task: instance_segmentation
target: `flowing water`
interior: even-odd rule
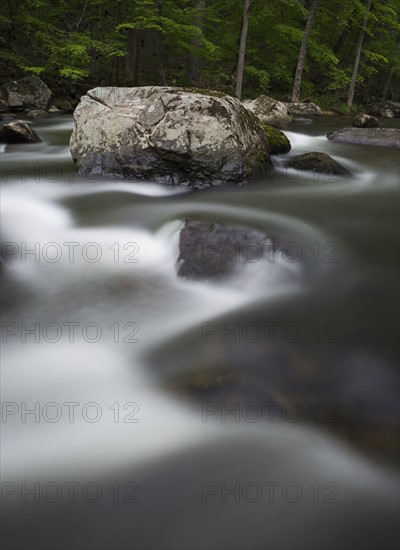
[[[398,417],[398,328],[399,150],[332,143],[325,138],[327,131],[347,125],[343,118],[296,119],[287,133],[293,147],[289,156],[316,150],[327,152],[352,172],[350,180],[285,169],[285,157],[274,157],[275,170],[266,181],[242,187],[220,187],[196,192],[144,182],[87,181],[76,173],[67,145],[73,125],[72,117],[60,116],[32,123],[43,140],[41,144],[2,146],[2,402],[2,463],[5,548],[116,549],[333,549],[356,550],[397,548],[398,477],[395,471]],[[263,228],[283,248],[269,259],[250,260],[238,274],[222,283],[178,279],[179,232],[187,218]],[[272,417],[269,402],[279,403]]]

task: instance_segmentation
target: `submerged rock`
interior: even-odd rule
[[[380,125],[378,119],[374,117],[364,113],[356,115],[353,121],[353,125],[354,127],[363,128],[378,128]]]
[[[330,174],[344,176],[351,176],[352,174],[331,157],[325,153],[319,152],[311,152],[294,157],[287,162],[287,166],[306,171],[313,171],[319,173]]]
[[[36,109],[35,110],[31,110],[26,113],[26,116],[29,118],[34,118],[32,119],[39,118],[46,118],[50,117],[50,113],[44,110]]]
[[[310,102],[304,103],[297,102],[299,103],[287,103],[287,107],[291,115],[312,116],[322,116],[322,111],[320,107],[315,104]]]
[[[291,149],[291,145],[289,140],[285,134],[280,130],[269,125],[263,124],[263,127],[267,137],[269,146],[269,151],[271,155],[275,155],[288,153]]]
[[[74,113],[75,126],[70,142],[71,154],[81,173],[150,180],[173,185],[182,185],[198,188],[226,183],[243,184],[263,176],[271,166],[265,133],[255,117],[237,99],[217,93],[167,87],[111,88],[92,89],[82,99]]]
[[[289,113],[288,109],[285,103],[273,99],[264,95],[262,95],[253,100],[245,100],[243,103],[247,109],[254,113],[260,120],[263,125],[269,125],[281,129],[286,129],[293,118]]]
[[[47,110],[50,104],[52,93],[46,84],[37,76],[29,76],[21,79],[6,83],[0,87],[0,103],[8,110],[38,109]]]
[[[370,145],[393,148],[400,148],[400,130],[393,128],[352,128],[348,127],[340,130],[330,132],[327,134],[327,138],[334,141],[348,143]]]
[[[16,143],[34,143],[41,142],[40,138],[34,130],[30,128],[28,124],[22,121],[15,121],[3,125],[0,129],[0,142],[9,144]]]
[[[250,263],[255,259],[259,259],[271,249],[272,243],[265,232],[250,227],[217,223],[204,221],[187,220],[180,234],[178,276],[194,279],[218,279],[236,273],[245,262]]]

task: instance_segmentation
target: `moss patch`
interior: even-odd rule
[[[288,153],[291,149],[291,145],[289,140],[283,132],[269,125],[262,125],[268,141],[269,149],[270,154],[283,154]]]
[[[202,89],[198,88],[181,87],[177,89],[181,90],[179,91],[190,93],[194,93],[204,95],[220,98],[226,97],[227,94],[213,90]]]

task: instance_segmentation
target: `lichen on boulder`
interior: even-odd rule
[[[167,87],[111,88],[92,89],[82,99],[74,113],[75,126],[70,142],[71,154],[81,173],[119,177],[129,179],[151,180],[161,183],[199,188],[226,183],[242,184],[263,177],[272,166],[266,136],[256,117],[246,110],[238,100],[229,96],[211,95],[205,91]]]
[[[270,125],[276,128],[283,129],[287,128],[289,124],[293,119],[289,113],[287,107],[284,103],[264,95],[262,95],[252,100],[246,100],[242,103],[246,108],[257,116],[262,124]]]

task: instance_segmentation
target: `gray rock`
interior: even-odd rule
[[[299,102],[297,103],[288,103],[287,106],[288,110],[291,115],[312,116],[322,116],[322,111],[320,107],[315,104],[310,102],[304,103]]]
[[[71,154],[81,173],[93,175],[106,175],[133,179],[150,180],[162,183],[187,186],[199,188],[226,183],[242,184],[263,176],[271,166],[266,136],[256,117],[246,110],[237,99],[220,94],[195,90],[166,87],[110,88],[91,89],[82,99],[74,113],[75,126],[70,142]]]
[[[289,113],[288,109],[285,103],[277,101],[265,95],[262,95],[253,100],[244,100],[243,105],[257,116],[260,120],[262,124],[266,124],[281,129],[286,129],[293,118]]]
[[[38,76],[30,76],[21,79],[6,83],[0,87],[0,102],[10,110],[37,109],[46,110],[50,104],[52,93],[45,83]]]
[[[378,119],[374,117],[364,113],[360,114],[358,114],[354,117],[353,124],[354,127],[363,128],[378,128],[380,125]]]
[[[29,125],[22,121],[15,121],[3,125],[0,129],[0,142],[9,144],[16,143],[34,143],[41,142],[40,138],[35,131],[30,128]]]
[[[394,114],[392,110],[388,109],[383,109],[381,112],[381,116],[384,118],[394,118]]]
[[[251,263],[255,258],[259,259],[271,249],[272,243],[265,232],[249,227],[203,221],[187,220],[180,234],[178,276],[193,279],[219,279],[236,273],[246,262]]]
[[[31,110],[26,113],[26,116],[29,118],[34,118],[32,119],[41,118],[47,118],[50,116],[49,112],[45,111],[46,110],[34,109],[36,110]]]
[[[319,173],[330,174],[344,176],[351,176],[352,174],[331,157],[325,153],[319,152],[311,152],[294,157],[287,162],[287,166],[303,171],[313,171]]]
[[[327,138],[334,141],[348,143],[370,145],[393,148],[400,148],[400,130],[393,128],[352,128],[344,128],[340,130],[330,132],[327,134]]]

